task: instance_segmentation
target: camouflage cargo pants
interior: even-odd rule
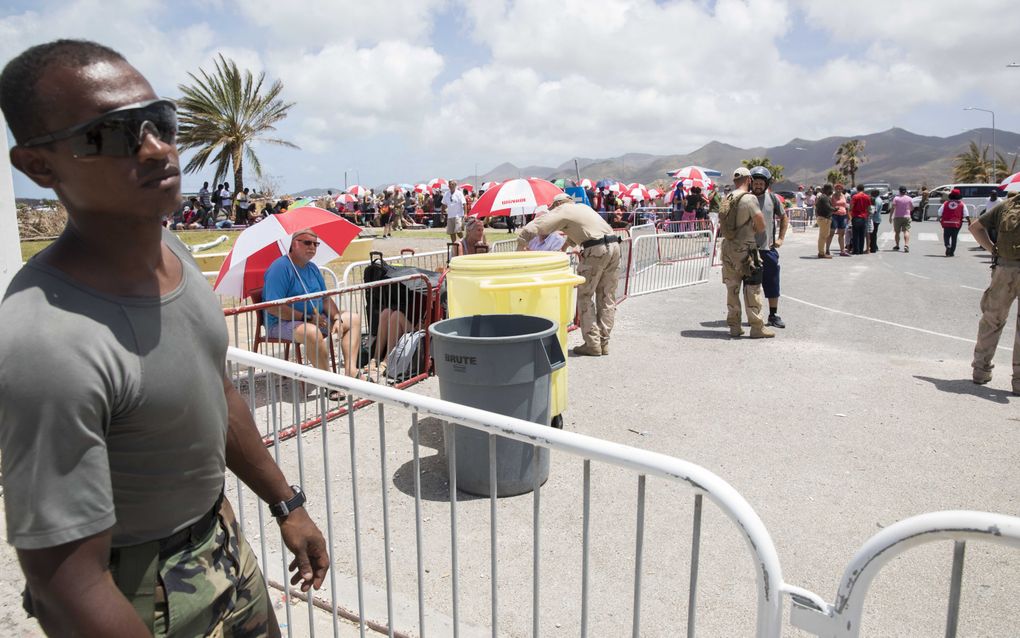
[[[157,542],[117,550],[119,556],[111,563],[111,572],[116,583],[157,638],[212,636],[219,638],[256,638],[281,635],[263,577],[251,548],[240,531],[229,502],[224,498],[218,510],[216,520],[204,537],[169,555],[160,555]]]
[[[748,272],[748,261],[751,249],[740,246],[729,240],[724,240],[721,248],[722,280],[727,290],[727,325],[731,328],[740,328],[742,316],[740,294],[743,289],[744,303],[749,324],[753,331],[763,330],[765,319],[763,308],[765,301],[761,285],[744,284],[743,280]]]
[[[619,242],[606,245],[598,245],[584,250],[576,273],[586,278],[585,282],[578,287],[578,307],[581,331],[586,346],[597,349],[609,341],[615,318],[616,300],[621,255]]]
[[[999,263],[992,271],[991,282],[982,297],[980,306],[982,315],[979,325],[973,360],[973,379],[982,383],[991,379],[993,365],[992,360],[997,349],[1001,333],[1007,322],[1010,309],[1015,301],[1020,300],[1020,262]],[[1020,394],[1020,306],[1018,306],[1016,330],[1014,335],[1012,359],[1012,390]]]

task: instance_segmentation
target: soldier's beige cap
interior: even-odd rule
[[[751,175],[749,169],[745,167],[741,166],[736,169],[733,174],[733,178],[750,177]]]

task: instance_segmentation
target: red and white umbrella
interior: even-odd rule
[[[489,181],[482,184],[481,189],[485,191],[488,191],[494,188],[499,186],[501,182],[493,181]]]
[[[1008,177],[1001,182],[1000,188],[1008,192],[1020,192],[1020,171]]]
[[[428,182],[428,186],[430,190],[434,191],[438,189],[441,190],[448,190],[448,180],[441,178],[434,178]]]
[[[684,189],[688,191],[692,188],[696,187],[705,190],[713,188],[713,182],[709,178],[705,177],[703,178],[688,178],[683,180]]]
[[[636,188],[646,189],[646,185],[636,182],[627,185],[627,190],[630,191]]]
[[[688,166],[677,170],[672,175],[678,180],[696,179],[705,180],[709,178],[706,170],[697,166]]]
[[[473,193],[475,189],[474,186],[469,183],[465,183],[461,184],[458,184],[458,188],[462,190],[466,190],[470,193]]]
[[[353,185],[347,189],[347,193],[355,196],[360,198],[369,193],[369,189],[361,185]]]
[[[547,180],[531,178],[509,180],[485,192],[472,207],[470,214],[479,217],[531,214],[538,206],[549,205],[557,194],[564,191]]]
[[[431,193],[431,190],[427,184],[423,183],[418,183],[420,184],[415,185],[413,189],[415,193]]]
[[[583,178],[578,184],[580,187],[588,189],[589,188],[594,188],[595,184],[588,178]]]
[[[607,188],[608,191],[616,193],[624,193],[627,189],[627,185],[620,182],[615,183],[610,185]]]
[[[657,189],[653,188],[648,190],[647,192],[650,199],[655,199],[659,197],[663,194]]]
[[[644,201],[652,199],[652,198],[649,192],[643,185],[635,184],[632,188],[628,186],[628,190],[624,193],[624,197],[628,197],[634,200]]]
[[[335,203],[339,205],[342,204],[354,203],[358,202],[358,198],[355,196],[348,193],[341,193],[336,195],[334,199]]]
[[[292,233],[307,228],[313,229],[318,236],[321,243],[312,262],[322,266],[339,257],[361,231],[359,227],[338,216],[323,209],[306,205],[278,215],[272,215],[241,232],[222,265],[214,285],[214,290],[220,294],[244,297],[263,287],[265,271],[278,258],[288,252]]]

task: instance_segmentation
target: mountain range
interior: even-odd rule
[[[725,181],[742,160],[754,157],[768,157],[773,163],[784,166],[785,179],[778,187],[824,183],[828,171],[833,168],[836,149],[849,138],[863,140],[866,159],[856,176],[858,182],[887,182],[894,186],[902,184],[915,188],[925,185],[934,187],[951,181],[955,156],[968,150],[970,141],[989,146],[993,131],[988,128],[973,129],[950,137],[922,136],[900,128],[892,128],[882,132],[853,137],[830,137],[819,140],[794,139],[781,146],[741,148],[715,140],[687,154],[663,155],[632,153],[605,159],[576,158],[581,178],[611,178],[626,182],[641,182],[649,185],[658,180],[668,181],[667,172],[688,165],[694,165],[721,170]],[[477,184],[521,177],[538,177],[546,179],[576,178],[574,158],[556,167],[535,165],[520,167],[506,162],[477,177]],[[1019,169],[1020,134],[1008,131],[995,130],[996,151],[1004,157],[1012,172]],[[325,193],[325,189],[310,189],[295,194],[299,196],[313,196]],[[463,176],[461,180],[475,184],[476,176]]]

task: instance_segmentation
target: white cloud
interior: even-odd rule
[[[271,33],[273,44],[298,44],[305,47],[325,46],[338,41],[353,41],[364,44],[396,39],[419,43],[426,39],[432,26],[432,17],[446,6],[448,0],[390,0],[383,2],[367,2],[360,0],[302,0],[296,3],[277,0],[236,0],[235,9],[253,24]]]
[[[285,79],[285,99],[297,102],[293,115],[299,120],[299,145],[314,151],[324,150],[333,144],[352,137],[363,138],[374,134],[417,126],[422,112],[431,105],[431,84],[442,68],[442,58],[432,49],[398,41],[384,41],[371,48],[356,48],[352,43],[332,44],[315,53],[305,51],[295,55],[271,55],[269,62],[274,75]]]

